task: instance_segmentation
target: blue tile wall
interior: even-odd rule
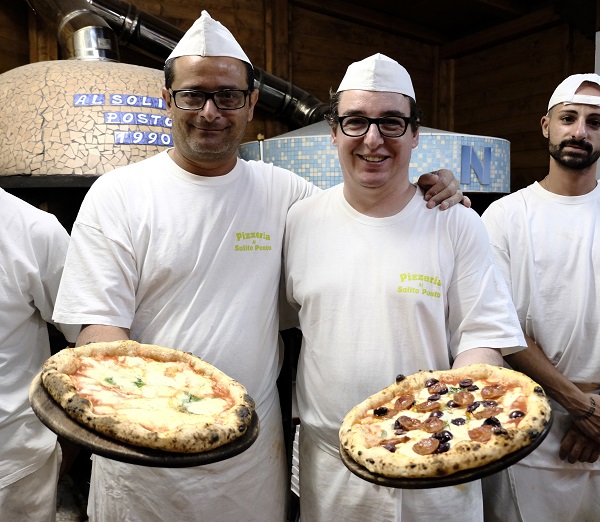
[[[420,174],[443,168],[452,170],[457,178],[468,179],[469,183],[461,183],[462,191],[510,193],[510,142],[498,138],[438,132],[425,132],[421,130],[418,147],[413,150],[409,170],[410,179],[415,182]],[[267,139],[262,142],[264,161],[293,171],[322,188],[328,188],[343,181],[341,172],[337,159],[337,149],[333,146],[329,135],[317,136],[286,137]],[[466,173],[461,173],[461,153],[463,145],[470,146],[483,164],[484,148],[489,147],[491,151],[491,158],[489,184],[482,184],[473,167]],[[248,160],[260,160],[260,142],[249,142],[241,145],[239,152],[241,157]]]

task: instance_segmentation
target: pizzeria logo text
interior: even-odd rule
[[[238,244],[235,245],[235,251],[268,251],[272,250],[272,246],[269,244],[271,239],[269,234],[264,232],[236,232],[236,240]]]
[[[399,275],[401,284],[398,286],[397,291],[404,294],[417,294],[439,299],[441,296],[441,289],[442,283],[439,277],[435,276],[416,273],[405,272]]]

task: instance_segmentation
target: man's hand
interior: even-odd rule
[[[568,460],[569,463],[584,462],[593,463],[597,461],[600,455],[600,445],[596,443],[584,434],[573,424],[563,438],[560,445],[559,456],[562,460]]]
[[[584,402],[578,406],[576,411],[571,408],[566,408],[569,412],[577,427],[581,432],[592,440],[600,444],[600,396],[595,394],[583,394]]]
[[[439,204],[441,210],[445,210],[458,203],[462,203],[467,208],[471,207],[471,202],[469,198],[463,195],[458,181],[450,170],[445,169],[441,169],[437,171],[421,175],[417,181],[418,186],[425,192],[424,198],[427,202],[427,208],[433,208]]]

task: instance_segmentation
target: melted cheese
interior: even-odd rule
[[[80,395],[91,401],[94,414],[99,415],[121,416],[151,431],[161,432],[176,429],[186,425],[204,423],[214,423],[220,414],[230,406],[229,398],[224,396],[220,389],[215,388],[211,379],[197,373],[187,364],[181,363],[159,362],[138,357],[120,356],[101,359],[83,357],[81,367],[71,377]]]

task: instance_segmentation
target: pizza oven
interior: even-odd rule
[[[184,32],[122,0],[26,0],[39,17],[56,32],[64,59],[28,64],[0,75],[0,97],[5,113],[0,125],[3,138],[0,157],[0,186],[13,189],[26,197],[39,190],[57,189],[55,198],[62,201],[52,209],[68,227],[71,217],[62,200],[67,192],[80,188],[82,194],[97,177],[114,168],[149,157],[171,145],[170,124],[160,92],[163,84],[163,71],[120,62],[120,49],[140,53],[161,62],[168,56]],[[260,108],[295,129],[283,135],[242,145],[240,155],[247,159],[261,159],[292,170],[325,188],[341,182],[341,175],[324,116],[329,106],[305,91],[259,68],[255,68]],[[451,133],[422,127],[419,147],[414,151],[410,169],[411,177],[439,168],[449,168],[460,179],[462,191],[484,196],[508,193],[510,189],[510,143],[498,138]]]

